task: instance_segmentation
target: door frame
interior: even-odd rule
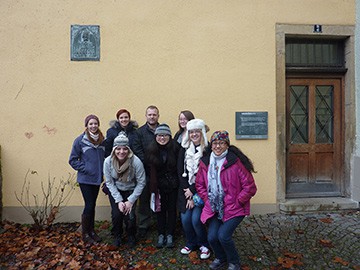
[[[356,130],[355,107],[355,78],[354,74],[355,70],[354,65],[355,61],[354,42],[355,25],[324,25],[322,33],[313,33],[314,25],[302,25],[276,24],[276,95],[276,154],[277,158],[276,165],[277,170],[276,175],[276,182],[277,192],[276,197],[278,211],[279,209],[279,204],[286,202],[286,102],[286,79],[285,54],[285,37],[317,37],[322,36],[325,38],[340,38],[345,40],[345,66],[347,71],[343,76],[342,82],[344,99],[344,119],[343,124],[344,128],[344,138],[343,159],[344,163],[343,184],[343,197],[351,198],[351,185],[352,157],[355,150],[355,134]]]

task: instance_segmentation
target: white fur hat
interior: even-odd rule
[[[187,148],[189,147],[190,138],[189,137],[189,132],[190,130],[199,129],[202,131],[202,135],[204,140],[205,148],[208,144],[208,141],[206,135],[206,129],[205,122],[201,119],[193,119],[189,121],[188,120],[186,127],[187,132],[182,140],[182,147]]]

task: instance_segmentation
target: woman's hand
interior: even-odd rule
[[[188,199],[190,200],[187,200],[186,207],[187,209],[191,209],[194,208],[194,201],[192,199]]]
[[[184,194],[186,199],[191,199],[193,195],[193,194],[190,190],[189,188],[185,189],[182,190],[184,190]]]
[[[131,212],[133,204],[129,201],[127,201],[123,204],[125,205],[124,215],[127,215]]]
[[[125,203],[123,202],[119,202],[118,205],[119,211],[123,213],[124,213],[125,209]]]

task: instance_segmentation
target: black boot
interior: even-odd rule
[[[128,244],[130,248],[131,248],[135,247],[136,243],[136,240],[135,235],[128,235]]]
[[[90,236],[90,232],[89,228],[91,224],[90,223],[90,217],[87,215],[83,214],[82,217],[82,240],[86,243],[93,244],[94,242],[93,238]]]
[[[90,222],[89,233],[90,237],[96,242],[101,242],[102,240],[96,233],[94,229],[94,216],[93,214],[90,218]]]
[[[113,245],[117,247],[120,247],[122,243],[121,236],[122,235],[116,235],[114,239]]]

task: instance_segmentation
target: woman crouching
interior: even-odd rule
[[[105,182],[110,192],[109,197],[111,208],[112,222],[114,238],[115,238],[114,245],[119,246],[121,245],[121,239],[123,231],[123,222],[125,223],[129,246],[134,248],[136,241],[135,237],[136,231],[136,214],[135,216],[136,201],[142,192],[145,185],[145,173],[143,165],[139,158],[133,154],[129,146],[129,140],[123,131],[114,139],[113,148],[110,156],[105,159],[104,164],[104,170]]]
[[[255,194],[257,190],[252,173],[255,172],[251,160],[245,155],[235,146],[230,146],[229,135],[227,131],[216,131],[211,138],[211,154],[201,159],[196,179],[196,190],[205,203],[201,216],[201,221],[208,224],[208,240],[215,254],[215,260],[209,265],[210,269],[220,269],[228,263],[228,270],[240,270],[240,259],[233,240],[232,236],[236,228],[241,222],[245,216],[250,214],[250,200]]]

